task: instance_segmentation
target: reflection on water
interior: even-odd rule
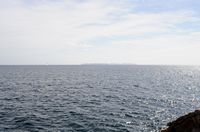
[[[67,131],[96,132],[100,131],[133,132],[153,132],[157,131],[168,122],[185,113],[193,110],[199,107],[200,79],[200,67],[166,66],[0,66],[0,131]]]

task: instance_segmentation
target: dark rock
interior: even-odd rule
[[[167,124],[168,128],[167,128],[163,130],[160,131],[163,132],[200,132],[200,110],[194,110],[196,111],[192,112],[180,117],[174,121]]]

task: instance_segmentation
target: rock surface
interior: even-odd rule
[[[196,110],[193,112],[189,113],[186,115],[180,117],[174,121],[167,124],[168,128],[160,131],[163,132],[200,132],[200,110]]]

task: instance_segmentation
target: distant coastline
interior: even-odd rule
[[[83,64],[80,65],[136,65],[138,64],[126,63],[85,63]]]

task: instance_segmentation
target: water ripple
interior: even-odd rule
[[[27,132],[49,131],[72,132],[139,132],[157,132],[170,121],[183,114],[199,107],[200,79],[200,71],[196,68],[192,67],[160,66],[0,66],[0,131]]]

